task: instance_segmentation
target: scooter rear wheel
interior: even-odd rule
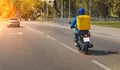
[[[84,53],[87,54],[88,54],[88,43],[85,43],[84,48]]]

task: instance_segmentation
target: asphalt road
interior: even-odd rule
[[[73,30],[63,28],[56,26],[51,25],[49,24],[45,24],[42,22],[22,22],[21,27],[19,28],[8,28],[6,27],[6,23],[4,24],[0,24],[0,70],[120,70],[120,43],[103,38],[93,34],[91,38],[91,41],[95,46],[89,50],[89,54],[87,55],[85,55],[78,50],[74,45],[73,36]]]

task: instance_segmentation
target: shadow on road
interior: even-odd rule
[[[20,26],[19,28],[26,28],[24,26]]]
[[[106,50],[92,50],[90,49],[88,53],[88,55],[92,55],[99,56],[106,55],[115,54],[119,54],[119,52]]]
[[[10,28],[26,28],[23,26],[18,27],[10,26],[12,27],[7,27]]]

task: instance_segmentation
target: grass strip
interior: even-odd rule
[[[120,28],[120,22],[103,22],[105,23],[101,22],[91,22],[91,25],[102,26],[109,27]]]

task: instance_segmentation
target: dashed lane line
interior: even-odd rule
[[[72,51],[76,53],[80,53],[79,52],[67,45],[63,43],[60,43],[60,45],[61,45]],[[45,34],[42,32],[29,27],[27,27],[27,28],[39,33],[43,35]],[[56,39],[48,35],[46,35],[46,37],[54,41],[56,40]]]
[[[27,28],[39,33],[43,35],[44,35],[44,33],[35,29],[28,27]]]
[[[10,35],[23,35],[23,32],[17,32],[15,33],[10,33]]]
[[[46,37],[54,41],[56,40],[56,39],[48,35],[46,35]]]
[[[101,67],[106,70],[113,70],[108,67],[95,60],[92,60],[93,63]]]
[[[108,67],[95,60],[91,60],[91,62],[99,66],[105,70],[113,70]],[[80,53],[78,51],[63,43],[61,43],[59,44],[70,50],[76,53]],[[42,32],[29,27],[27,27],[27,28],[39,33],[43,35],[45,34]],[[56,40],[56,39],[48,35],[46,35],[46,37],[54,41]],[[1,31],[3,27],[1,27],[0,29]]]
[[[60,45],[64,46],[64,47],[69,49],[70,50],[76,53],[80,53],[79,52],[67,45],[63,43],[60,43]]]

